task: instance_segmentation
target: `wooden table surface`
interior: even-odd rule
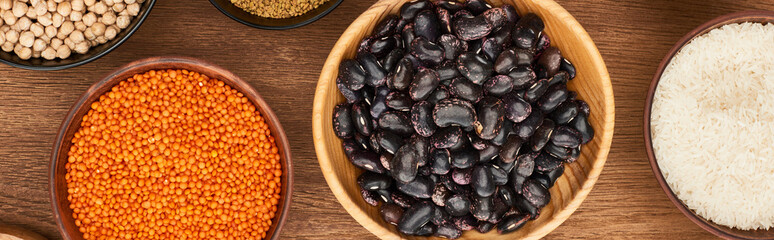
[[[291,212],[282,234],[282,239],[370,239],[374,237],[350,217],[332,195],[320,171],[314,150],[311,129],[312,100],[319,73],[330,49],[347,26],[375,1],[347,0],[325,18],[304,27],[285,31],[258,30],[240,24],[219,13],[207,0],[185,1],[160,0],[142,27],[124,44],[106,56],[86,65],[62,71],[46,72],[23,70],[0,64],[0,224],[16,225],[39,233],[51,239],[61,239],[50,208],[47,170],[52,146],[59,126],[69,108],[91,84],[118,67],[135,60],[153,56],[180,55],[204,59],[230,70],[255,86],[278,115],[287,132],[294,157],[295,185]],[[642,115],[647,88],[659,62],[676,41],[693,28],[715,17],[736,11],[758,9],[774,9],[774,2],[753,0],[724,0],[702,1],[678,0],[558,0],[588,31],[606,61],[616,96],[616,130],[607,164],[594,189],[578,210],[563,224],[546,237],[550,239],[583,238],[589,239],[608,238],[706,239],[713,236],[692,223],[675,208],[658,185],[648,164],[642,136]]]

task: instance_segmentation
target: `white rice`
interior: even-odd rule
[[[671,61],[662,75],[654,97],[651,120],[651,136],[656,159],[669,186],[683,203],[699,215],[718,224],[745,230],[756,229],[768,229],[774,226],[774,24],[745,23],[726,25],[694,39],[680,50]]]

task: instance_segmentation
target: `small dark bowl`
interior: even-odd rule
[[[696,37],[704,34],[712,30],[727,24],[747,22],[754,22],[766,24],[774,23],[774,12],[770,11],[744,11],[721,16],[701,25],[687,34],[677,42],[664,58],[660,64],[652,81],[647,96],[644,115],[644,133],[646,149],[651,167],[658,182],[668,197],[679,210],[693,222],[707,231],[720,237],[727,239],[774,239],[774,229],[747,231],[720,225],[703,218],[687,207],[675,194],[671,189],[664,178],[658,164],[653,151],[650,126],[651,114],[651,109],[655,92],[663,72],[671,60],[679,51],[686,44]]]
[[[52,153],[51,161],[49,165],[49,186],[53,212],[60,232],[65,240],[83,240],[82,234],[75,223],[68,198],[67,185],[65,178],[66,171],[65,166],[67,162],[72,137],[79,128],[83,117],[90,109],[90,105],[114,86],[133,75],[156,69],[184,69],[197,72],[222,81],[245,95],[257,108],[266,120],[280,153],[282,169],[280,198],[276,214],[267,233],[267,239],[279,239],[280,231],[283,226],[289,212],[292,194],[293,176],[290,148],[286,135],[277,117],[258,93],[251,85],[227,70],[203,61],[190,58],[174,57],[153,57],[129,63],[113,72],[91,86],[70,109],[59,130]]]
[[[260,17],[245,11],[231,3],[229,0],[209,0],[213,5],[224,14],[234,20],[243,24],[256,28],[274,30],[283,30],[295,28],[303,26],[313,22],[323,17],[335,9],[343,0],[330,0],[314,9],[313,9],[308,12],[298,16],[290,18],[279,19]]]
[[[141,7],[140,11],[137,16],[133,18],[131,23],[125,29],[121,30],[115,38],[105,43],[89,49],[85,54],[80,54],[74,53],[65,59],[61,59],[47,60],[43,58],[31,58],[27,60],[23,60],[17,56],[12,52],[8,52],[0,51],[0,62],[19,68],[33,70],[60,70],[79,66],[95,60],[107,54],[119,46],[124,42],[137,30],[147,17],[155,4],[156,0],[147,0]]]

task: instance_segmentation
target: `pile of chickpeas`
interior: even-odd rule
[[[192,71],[169,69],[138,74],[119,83],[93,103],[88,113],[84,115],[79,130],[74,134],[68,156],[66,179],[68,196],[76,226],[86,240],[97,239],[261,239],[266,237],[280,202],[282,169],[280,153],[266,120],[247,97],[222,81]]]
[[[115,38],[120,31],[128,27],[134,17],[138,15],[144,0],[0,0],[0,49],[6,52],[12,52],[24,60],[41,57],[48,60],[68,58],[73,53],[84,54],[92,47],[105,43]]]

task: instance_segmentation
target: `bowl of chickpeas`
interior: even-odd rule
[[[140,26],[149,14],[156,0],[0,0],[0,62],[16,67],[34,70],[59,70],[79,66],[102,57],[126,41]]]
[[[278,239],[289,210],[293,177],[290,149],[285,133],[276,116],[252,86],[229,71],[197,59],[157,57],[131,63],[110,74],[90,87],[71,108],[61,126],[55,142],[49,167],[50,195],[55,218],[64,239],[178,239],[184,236],[190,239]]]

